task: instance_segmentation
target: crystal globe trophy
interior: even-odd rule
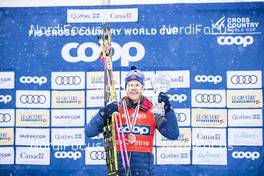
[[[152,110],[154,114],[162,116],[166,115],[165,114],[164,108],[164,104],[163,102],[161,103],[158,102],[158,97],[161,91],[162,92],[166,93],[170,88],[171,86],[171,77],[166,73],[159,72],[161,73],[156,73],[152,79],[151,82],[152,87],[154,91],[153,100],[153,106]]]

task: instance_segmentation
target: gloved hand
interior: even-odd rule
[[[114,102],[113,102],[109,104],[108,104],[104,107],[99,110],[99,113],[101,117],[105,120],[108,118],[110,118],[113,113],[117,111],[118,113],[118,106],[116,101]]]
[[[169,99],[166,93],[162,92],[160,92],[158,98],[158,103],[160,103],[164,102],[164,107],[165,113],[169,112],[171,109],[171,105],[169,101]]]

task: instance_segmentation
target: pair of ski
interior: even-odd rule
[[[115,111],[112,115],[111,119],[107,119],[104,128],[104,139],[106,155],[106,162],[108,169],[108,176],[118,176],[119,174],[118,170],[117,147],[116,134],[118,141],[122,162],[125,173],[126,176],[131,176],[130,163],[130,159],[128,158],[128,154],[126,146],[125,137],[122,125],[122,121],[119,113]],[[113,77],[112,56],[111,35],[111,31],[109,27],[105,26],[103,28],[103,36],[98,38],[101,50],[99,58],[104,62],[104,101],[105,105],[112,102],[117,101],[117,97],[114,84],[115,84]]]

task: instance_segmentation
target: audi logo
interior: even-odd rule
[[[184,113],[175,113],[176,117],[178,122],[183,122],[187,119],[187,115]]]
[[[106,152],[104,151],[92,151],[90,154],[90,158],[93,160],[106,160]]]
[[[260,157],[260,153],[258,152],[248,152],[250,151],[244,152],[241,151],[239,152],[236,151],[232,153],[232,157],[238,159],[242,159],[244,158],[254,160],[259,158]]]
[[[0,122],[10,122],[11,119],[11,115],[8,113],[0,113]]]
[[[44,104],[46,101],[46,96],[42,95],[22,95],[20,98],[20,102],[23,104]]]
[[[77,76],[59,76],[55,78],[55,83],[58,85],[79,85],[81,82],[81,77]]]
[[[231,78],[231,82],[234,84],[256,84],[258,80],[258,77],[255,75],[233,75]]]
[[[219,94],[198,94],[195,96],[195,100],[199,103],[220,103],[222,100],[222,96]]]

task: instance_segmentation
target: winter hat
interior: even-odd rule
[[[136,66],[131,66],[131,71],[126,75],[125,82],[125,87],[126,87],[128,82],[132,80],[136,80],[139,81],[144,87],[144,73],[143,75],[142,71],[138,70]]]

